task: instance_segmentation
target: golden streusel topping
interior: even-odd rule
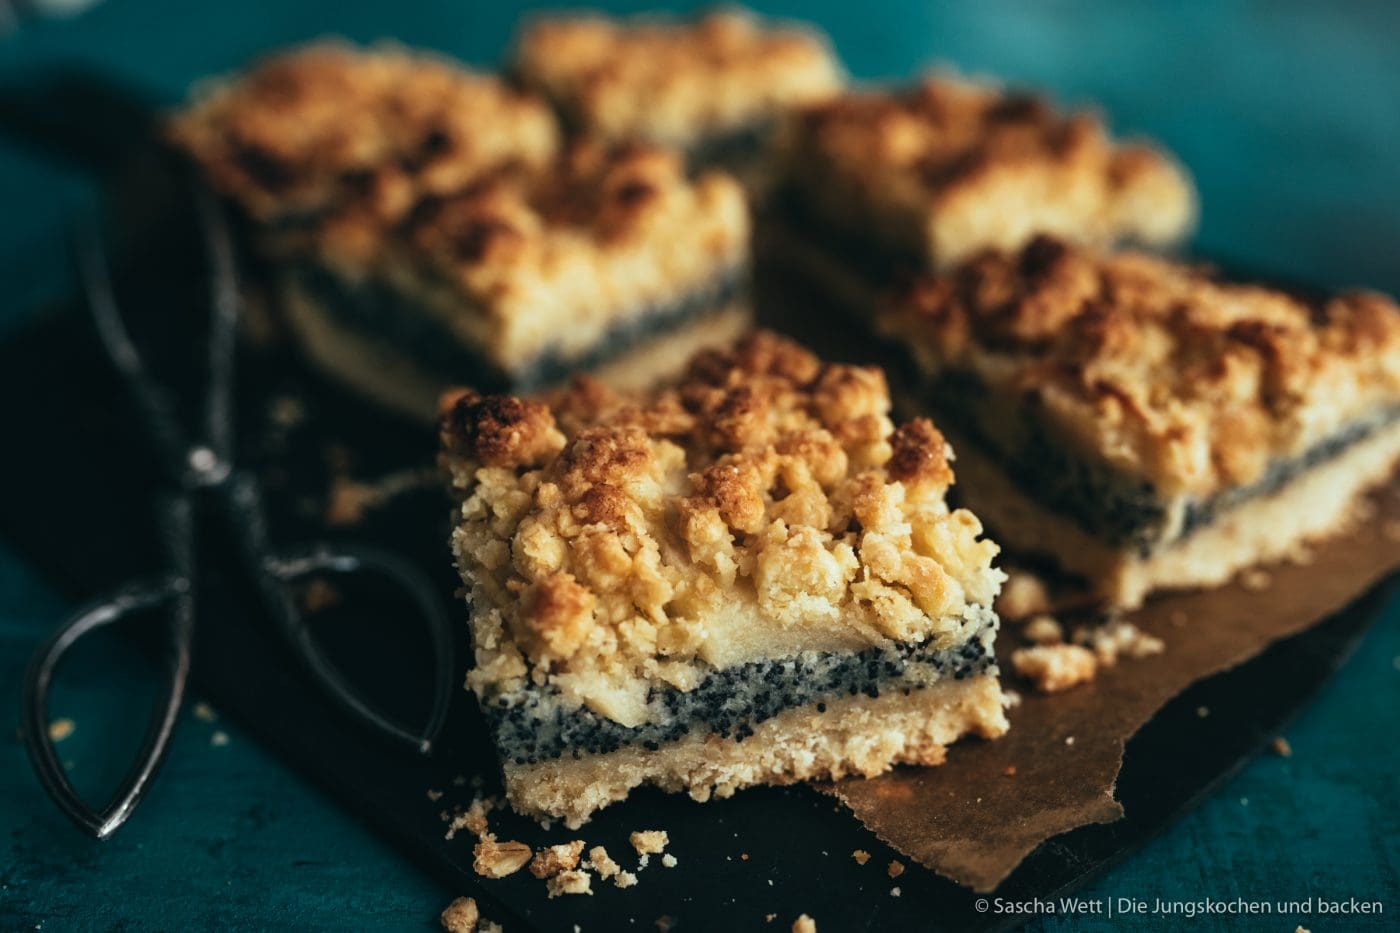
[[[927,255],[931,266],[943,266],[989,246],[1015,248],[1034,232],[1058,232],[1090,243],[1132,239],[1153,243],[1170,242],[1188,232],[1194,218],[1194,194],[1186,174],[1162,153],[1144,144],[1115,144],[1097,114],[1056,110],[1044,98],[940,74],[903,89],[852,92],[800,110],[790,124],[784,143],[786,173],[815,209],[840,222],[879,234]]]
[[[212,184],[265,223],[264,242],[277,255],[314,259],[349,281],[379,280],[420,297],[423,307],[508,370],[551,348],[567,355],[589,349],[623,317],[665,307],[735,274],[747,264],[749,218],[739,183],[719,172],[688,179],[679,156],[656,146],[628,143],[560,142],[552,115],[542,102],[511,90],[496,78],[475,75],[433,58],[396,51],[361,52],[342,45],[316,45],[268,60],[239,81],[216,89],[170,123],[170,137],[196,160]]]
[[[213,186],[262,221],[298,219],[373,193],[386,210],[405,209],[421,197],[455,191],[487,170],[511,163],[540,165],[552,159],[558,148],[558,130],[545,103],[511,88],[496,77],[470,72],[444,59],[389,46],[364,51],[340,42],[320,42],[269,57],[235,80],[213,84],[167,123],[168,137],[198,163]]]
[[[811,31],[794,27],[769,28],[743,11],[722,11],[685,23],[652,18],[627,21],[584,15],[535,20],[520,36],[515,67],[527,83],[544,91],[581,128],[613,138],[642,137],[685,146],[713,133],[730,132],[771,120],[787,107],[814,102],[833,94],[843,83],[842,71],[827,43]]]
[[[857,648],[894,641],[952,643],[964,636],[969,607],[991,605],[1002,576],[989,565],[996,550],[970,512],[949,510],[943,498],[953,479],[946,442],[927,419],[893,426],[887,388],[880,370],[823,363],[796,344],[759,332],[728,350],[700,353],[678,383],[643,396],[623,396],[587,379],[543,401],[463,393],[446,401],[441,428],[444,459],[462,501],[452,542],[460,570],[471,588],[477,666],[471,684],[485,695],[527,682],[550,683],[610,717],[626,722],[654,678],[687,690],[707,668],[707,658],[731,654],[706,641],[738,630],[743,637],[811,631],[814,641]]]
[[[1312,303],[1271,288],[1218,282],[1205,270],[1135,253],[1106,254],[1042,236],[1017,253],[988,252],[946,276],[919,281],[888,313],[880,326],[906,340],[931,369],[970,368],[994,384],[1033,397],[1069,435],[1111,462],[1146,474],[1163,492],[1205,492],[1258,479],[1273,458],[1300,453],[1354,419],[1400,404],[1400,307],[1382,295],[1356,292]]]

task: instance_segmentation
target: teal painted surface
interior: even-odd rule
[[[1098,101],[1122,130],[1153,133],[1175,149],[1196,173],[1205,203],[1200,247],[1299,277],[1400,290],[1400,8],[1392,4],[1000,2],[959,5],[900,2],[762,4],[768,11],[817,19],[833,34],[852,71],[860,77],[898,75],[935,60],[1051,88],[1066,101]],[[18,717],[16,687],[25,657],[65,604],[27,569],[22,554],[0,552],[0,929],[428,929],[452,893],[428,879],[228,724],[186,717],[165,770],[144,809],[116,838],[100,846],[81,840],[42,799],[12,732]],[[1400,747],[1400,602],[1395,601],[1341,674],[1287,733],[1295,755],[1261,757],[1212,799],[1085,893],[1088,898],[1380,900],[1388,911],[1382,919],[1269,917],[1206,924],[1201,928],[1349,930],[1400,927]],[[518,12],[511,4],[436,0],[411,6],[328,2],[213,4],[160,0],[113,0],[75,19],[37,23],[0,40],[0,82],[21,80],[39,66],[93,64],[175,101],[192,78],[236,65],[265,47],[330,32],[367,40],[381,36],[442,48],[484,65],[498,59]],[[61,242],[64,219],[92,192],[81,178],[0,143],[0,336],[37,305],[67,289]],[[78,724],[61,746],[80,786],[96,787],[113,775],[106,752],[123,747],[115,713],[135,706],[140,663],[113,649],[125,672],[111,684],[93,659],[80,659],[54,711]],[[1179,917],[1043,918],[1033,930],[1183,930]],[[761,926],[761,918],[736,918],[736,927]]]

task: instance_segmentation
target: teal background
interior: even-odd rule
[[[1204,203],[1199,249],[1301,279],[1400,290],[1400,4],[1042,2],[924,3],[761,3],[765,11],[817,20],[832,34],[852,73],[861,78],[902,75],[939,61],[1050,89],[1064,102],[1098,102],[1121,131],[1151,133],[1176,151],[1196,174]],[[80,838],[42,798],[11,727],[18,719],[18,682],[26,657],[48,625],[69,607],[13,552],[0,550],[0,929],[431,929],[437,912],[454,894],[423,875],[227,723],[186,718],[164,771],[141,812],[112,840],[99,846]],[[1400,748],[1400,601],[1395,600],[1344,670],[1287,732],[1295,754],[1254,761],[1216,796],[1086,892],[1087,897],[1381,900],[1388,912],[1381,919],[1268,917],[1236,920],[1230,929],[1291,930],[1300,922],[1314,931],[1400,928]],[[485,66],[501,56],[519,9],[511,4],[462,0],[385,4],[111,0],[75,18],[32,21],[0,39],[0,85],[27,80],[42,66],[96,66],[172,102],[200,75],[234,67],[266,47],[328,33],[438,47]],[[0,140],[0,333],[69,289],[61,238],[66,218],[94,192],[84,178]],[[109,759],[124,737],[117,714],[139,702],[139,663],[113,645],[76,665],[54,709],[78,724],[61,748],[80,786],[98,787],[115,773]],[[1048,918],[1030,926],[1043,931],[1182,929],[1184,920],[1133,917],[1108,920]],[[656,4],[611,3],[609,9],[638,9]],[[762,925],[757,918],[735,918],[736,928]],[[210,743],[217,729],[230,736],[226,746]]]

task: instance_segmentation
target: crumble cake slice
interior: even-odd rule
[[[489,390],[530,391],[588,368],[607,378],[642,381],[681,363],[696,347],[732,338],[746,326],[749,225],[745,196],[737,182],[717,171],[689,179],[677,154],[645,144],[564,143],[548,105],[501,82],[426,55],[395,49],[360,50],[340,44],[318,44],[271,58],[240,79],[215,86],[169,124],[169,137],[197,163],[212,186],[243,208],[276,266],[286,314],[313,362],[393,407],[431,419],[443,386],[468,383]]]
[[[686,22],[652,17],[620,21],[593,14],[547,17],[530,22],[518,40],[513,66],[523,83],[543,93],[555,104],[568,127],[612,139],[646,138],[686,150],[694,165],[722,165],[743,171],[757,159],[782,115],[795,106],[814,103],[837,92],[844,84],[843,70],[826,40],[808,28],[770,25],[741,10],[723,10]]]
[[[998,622],[991,606],[1003,578],[975,515],[944,503],[953,475],[946,441],[926,418],[895,428],[888,417],[889,395],[880,370],[822,363],[793,343],[760,331],[727,350],[702,351],[679,381],[646,393],[620,394],[588,379],[538,401],[465,392],[444,400],[442,455],[459,502],[451,546],[469,593],[475,664],[467,679],[493,728],[510,799],[519,811],[578,823],[645,782],[703,800],[748,785],[879,773],[899,762],[937,764],[949,743],[968,733],[995,738],[1007,729],[992,648]]]
[[[1111,606],[1134,607],[1153,589],[1219,584],[1249,565],[1285,557],[1303,542],[1343,528],[1358,496],[1391,476],[1400,457],[1400,307],[1381,295],[1357,292],[1311,301],[1272,288],[1219,282],[1202,269],[1130,252],[1112,255],[1041,236],[1016,253],[988,252],[947,275],[918,280],[873,317],[874,329],[911,355],[921,378],[921,398],[937,415],[959,453],[960,494],[1011,551],[1041,553],[1084,580]]]
[[[780,210],[785,217],[784,234],[795,235],[835,260],[869,277],[886,280],[908,270],[939,270],[987,248],[1015,249],[1040,232],[1092,244],[1134,241],[1153,246],[1170,245],[1186,236],[1194,224],[1195,196],[1187,174],[1163,153],[1143,143],[1116,143],[1093,112],[1059,112],[1042,98],[950,76],[929,76],[913,87],[852,92],[801,110],[786,128],[779,157]]]

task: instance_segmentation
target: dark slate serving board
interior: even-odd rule
[[[486,915],[513,929],[646,929],[666,917],[675,929],[766,928],[769,913],[782,928],[803,911],[821,919],[822,929],[994,929],[1008,920],[974,909],[978,896],[915,866],[891,882],[882,867],[897,856],[829,798],[810,788],[756,789],[704,805],[647,790],[600,814],[580,832],[543,829],[506,812],[492,815],[497,834],[537,845],[581,838],[604,845],[627,868],[635,861],[626,838],[635,829],[668,829],[678,868],[649,867],[629,891],[595,879],[595,896],[546,899],[543,884],[523,872],[502,881],[484,881],[473,873],[470,835],[446,841],[440,811],[469,801],[474,776],[495,789],[495,765],[471,696],[458,690],[438,754],[426,761],[386,745],[345,720],[306,680],[237,581],[224,574],[219,541],[210,540],[202,567],[210,585],[197,638],[194,674],[198,692],[424,867],[480,901]],[[4,488],[26,492],[0,498],[0,532],[66,594],[86,598],[132,576],[159,570],[149,514],[153,475],[141,438],[83,316],[70,310],[48,314],[0,345],[0,393],[24,403],[8,406]],[[1118,791],[1128,816],[1115,824],[1084,828],[1045,843],[1004,883],[995,896],[1016,900],[1067,893],[1117,862],[1222,783],[1274,736],[1347,657],[1383,603],[1383,585],[1339,615],[1232,671],[1200,683],[1161,711],[1129,744]],[[390,546],[420,563],[451,601],[456,583],[446,549],[448,505],[432,486],[409,492],[350,527],[328,527],[324,519],[328,483],[338,470],[362,480],[433,464],[433,432],[385,417],[308,372],[273,333],[239,355],[240,462],[264,479],[274,540],[284,544],[325,537]],[[190,237],[173,222],[125,241],[121,295],[142,344],[163,365],[197,383],[189,351],[203,316],[199,262]],[[407,714],[422,713],[429,691],[421,636],[375,593],[365,591],[329,608],[317,627],[346,673]],[[873,854],[863,869],[849,855],[857,847]],[[460,675],[469,653],[459,641],[456,661]],[[1204,721],[1194,712],[1203,705],[1214,712]],[[452,611],[465,619],[465,606],[453,600]]]

